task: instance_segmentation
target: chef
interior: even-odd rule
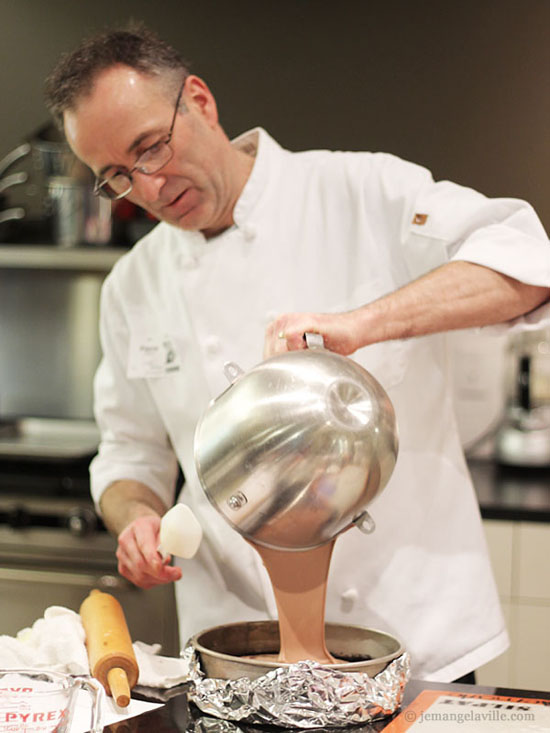
[[[352,529],[337,540],[329,580],[326,620],[385,629],[402,640],[411,655],[414,676],[443,682],[458,679],[506,650],[508,639],[490,568],[477,504],[458,437],[450,386],[445,330],[500,324],[530,325],[549,315],[550,247],[543,227],[529,204],[515,199],[492,199],[449,182],[435,182],[428,170],[388,154],[317,151],[290,153],[259,127],[230,142],[221,127],[215,100],[205,81],[189,73],[176,52],[144,28],[102,33],[62,60],[47,81],[47,100],[76,155],[95,172],[97,193],[114,199],[126,197],[162,221],[116,264],[103,287],[100,330],[104,356],[95,380],[95,403],[102,444],[91,467],[92,493],[109,528],[118,536],[119,572],[142,588],[176,581],[181,641],[211,625],[277,617],[270,583],[255,551],[214,511],[200,488],[193,461],[194,427],[209,401],[228,386],[221,367],[230,359],[246,370],[273,353],[302,347],[303,331],[321,332],[328,348],[353,357],[379,379],[391,397],[399,421],[400,453],[390,484],[369,508],[378,528],[369,538]],[[178,500],[192,506],[206,536],[195,559],[168,566],[157,552],[160,517],[174,502],[179,463],[186,479]]]

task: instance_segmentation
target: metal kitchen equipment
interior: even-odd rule
[[[165,654],[179,654],[179,643],[173,586],[161,586],[147,591],[136,587],[117,573],[116,542],[96,515],[90,494],[88,463],[97,450],[99,436],[92,412],[92,379],[101,354],[97,333],[100,288],[113,263],[126,251],[103,248],[60,250],[56,248],[0,247],[0,509],[0,634],[13,635],[43,616],[46,607],[58,605],[76,609],[92,588],[113,593],[127,610],[128,623],[133,637],[149,643],[161,642]]]
[[[192,637],[189,642],[200,655],[201,668],[207,677],[234,680],[244,677],[255,679],[279,667],[289,667],[288,663],[279,662],[276,657],[279,651],[279,629],[277,621],[256,621],[223,625],[204,630]],[[381,671],[394,659],[404,653],[404,648],[396,638],[385,632],[358,626],[327,623],[326,628],[326,642],[332,656],[346,661],[324,666],[344,672],[361,672],[373,677]],[[255,655],[273,655],[273,660],[249,658]]]
[[[331,729],[372,722],[393,714],[400,705],[410,674],[410,658],[396,639],[388,634],[367,628],[334,624],[327,625],[327,642],[332,652],[348,661],[325,666],[307,660],[291,664],[280,663],[276,660],[252,659],[246,655],[276,655],[278,648],[277,624],[274,620],[224,625],[206,630],[192,638],[182,654],[189,664],[189,676],[193,683],[189,691],[189,699],[202,711],[210,716],[238,723],[275,726],[285,729]]]
[[[0,358],[0,421],[17,421],[17,430],[29,449],[33,436],[42,444],[44,429],[27,431],[25,425],[18,426],[22,418],[38,418],[77,421],[72,429],[59,436],[60,450],[64,445],[75,446],[80,426],[93,419],[92,382],[101,354],[97,325],[101,290],[105,277],[114,264],[126,250],[111,248],[80,248],[32,247],[11,245],[0,247],[0,342],[2,346]],[[90,447],[89,435],[83,435],[85,450]],[[0,451],[5,437],[0,435]]]
[[[4,215],[2,220],[17,219],[23,221],[18,227],[24,236],[36,231],[47,232],[52,213],[51,197],[48,187],[50,179],[59,176],[75,178],[75,173],[79,164],[68,146],[58,135],[54,135],[48,128],[43,128],[6,155],[0,161],[0,209]],[[14,224],[9,231],[16,232],[17,228]]]
[[[85,204],[86,188],[84,183],[68,176],[53,176],[48,179],[48,194],[53,226],[53,241],[61,247],[71,247],[76,246],[84,241],[85,225]]]
[[[58,131],[48,124],[31,135],[28,140],[4,156],[0,164],[0,240],[14,242],[50,242],[65,246],[73,246],[80,243],[105,244],[111,240],[111,202],[97,203],[97,197],[93,196],[93,175],[74,155]]]
[[[396,463],[398,440],[395,413],[389,397],[375,378],[353,360],[321,348],[310,348],[274,356],[245,373],[233,364],[226,365],[226,372],[233,380],[231,386],[210,404],[198,423],[195,435],[195,463],[202,486],[211,503],[237,531],[254,543],[275,549],[302,550],[320,546],[355,524],[366,531],[372,531],[373,523],[365,508],[385,487]]]
[[[507,402],[505,417],[496,437],[496,457],[502,464],[521,466],[550,466],[550,328],[523,332],[511,336],[508,345],[506,383]]]

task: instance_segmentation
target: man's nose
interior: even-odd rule
[[[166,176],[160,172],[152,174],[146,174],[136,171],[133,175],[133,185],[134,193],[145,202],[149,203],[153,203],[157,201],[160,195],[161,190],[166,180]]]

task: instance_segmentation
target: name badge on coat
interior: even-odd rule
[[[181,360],[175,345],[175,339],[168,334],[156,334],[150,335],[132,332],[130,338],[127,371],[128,378],[155,378],[162,377],[181,370]]]

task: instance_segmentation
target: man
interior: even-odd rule
[[[368,538],[353,530],[337,539],[327,597],[327,620],[383,628],[401,638],[411,655],[414,676],[450,682],[506,650],[507,637],[488,561],[477,504],[457,437],[443,331],[515,320],[537,322],[546,311],[550,282],[550,249],[544,230],[529,204],[511,199],[492,200],[448,182],[434,183],[427,170],[385,154],[284,151],[264,130],[255,129],[230,142],[220,126],[215,100],[204,81],[189,73],[177,53],[142,28],[132,32],[112,32],[91,40],[61,62],[48,81],[47,96],[51,110],[63,124],[70,147],[96,173],[98,193],[114,198],[125,196],[163,221],[118,263],[104,285],[100,333],[105,354],[95,382],[97,420],[102,433],[101,447],[91,467],[92,491],[108,526],[118,537],[119,572],[143,588],[177,580],[181,640],[210,625],[277,616],[270,585],[257,554],[211,507],[200,487],[193,461],[193,429],[209,401],[227,386],[221,366],[229,359],[249,368],[271,354],[302,347],[305,330],[322,333],[327,347],[356,359],[381,381],[393,401],[400,428],[400,455],[390,483],[369,509],[377,522],[376,532]],[[196,558],[170,567],[157,554],[160,517],[173,502],[178,461],[186,478],[180,500],[191,505],[206,534]]]

